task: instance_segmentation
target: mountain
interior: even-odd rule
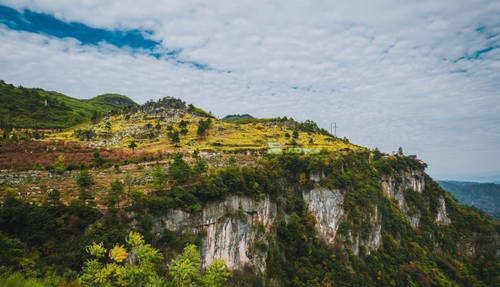
[[[427,164],[414,156],[386,154],[334,137],[311,121],[299,122],[289,118],[221,120],[179,99],[168,97],[126,110],[111,113],[92,122],[45,134],[41,140],[8,136],[1,139],[0,154],[0,285],[10,282],[40,282],[40,286],[141,286],[143,281],[152,286],[499,286],[498,250],[499,222],[486,214],[460,203],[424,172]]]
[[[124,108],[129,108],[138,105],[125,96],[114,94],[101,95],[89,100],[76,99],[57,92],[48,91],[41,89],[19,87],[0,81],[0,122],[7,127],[20,128],[67,128],[85,122],[103,115],[111,111],[118,111]]]
[[[442,188],[449,192],[460,201],[468,205],[473,206],[484,211],[498,219],[500,219],[500,184],[492,183],[462,182],[464,181],[438,181]]]

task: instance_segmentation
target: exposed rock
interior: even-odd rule
[[[201,214],[192,215],[179,209],[171,210],[164,215],[155,219],[153,223],[153,233],[159,236],[164,229],[181,232],[206,233],[202,249],[203,266],[207,266],[216,259],[223,259],[230,269],[241,268],[246,265],[252,266],[261,272],[265,272],[267,251],[254,248],[255,241],[266,237],[276,217],[277,209],[275,204],[267,197],[263,200],[256,200],[248,197],[238,196],[229,196],[226,200],[209,204],[204,208]]]
[[[377,207],[375,207],[374,212],[370,215],[369,219],[371,228],[369,234],[360,235],[360,233],[354,233],[351,229],[348,233],[348,238],[350,242],[352,251],[354,255],[358,256],[362,248],[365,255],[369,255],[372,251],[376,250],[381,246],[382,242],[381,230],[382,228],[382,221],[380,213]]]
[[[180,232],[187,232],[205,235],[201,250],[203,262],[203,266],[207,266],[216,259],[223,259],[230,269],[239,269],[245,266],[249,266],[260,272],[266,272],[267,244],[274,236],[273,226],[278,215],[277,205],[267,196],[261,200],[243,196],[232,195],[221,201],[208,204],[204,207],[203,211],[197,214],[191,214],[179,209],[169,210],[164,215],[153,220],[153,233],[159,237],[165,229]],[[318,186],[310,190],[302,192],[302,196],[309,211],[316,219],[316,230],[319,238],[332,245],[338,240],[345,240],[355,255],[367,255],[381,247],[382,220],[380,211],[377,206],[363,215],[364,224],[369,224],[369,228],[363,228],[364,231],[356,230],[348,230],[345,238],[337,238],[338,227],[346,215],[343,209],[344,195],[340,190],[334,190]],[[409,208],[405,196],[406,191],[422,192],[425,186],[424,175],[422,171],[408,171],[392,176],[383,178],[381,184],[383,190],[388,197],[395,200],[401,211],[415,229],[420,225],[420,212]],[[446,211],[445,201],[442,196],[439,200],[439,206],[436,221],[442,224],[449,224],[450,220]],[[324,173],[310,174],[310,180],[318,183],[324,175]],[[280,212],[280,216],[288,216]]]
[[[325,188],[317,187],[310,191],[303,192],[303,198],[307,205],[308,209],[314,216],[317,222],[316,225],[316,229],[318,233],[318,237],[330,244],[334,243],[338,227],[344,212],[342,207],[343,201],[343,195],[337,190],[330,190]]]
[[[436,217],[436,222],[443,225],[447,225],[451,223],[451,221],[447,213],[446,204],[445,200],[443,196],[440,196],[438,201],[439,201]]]
[[[202,249],[204,266],[208,265],[215,259],[220,258],[224,260],[230,269],[238,268],[247,265],[253,266],[261,272],[265,271],[265,264],[266,254],[252,247],[259,235],[257,225],[264,227],[264,231],[268,232],[275,220],[277,209],[275,204],[271,202],[268,196],[262,201],[257,201],[247,197],[231,196],[226,200],[216,204],[212,204],[203,210],[203,219],[204,223],[207,227],[207,235]]]
[[[397,176],[388,176],[383,178],[381,182],[381,187],[384,192],[389,198],[394,199],[397,203],[401,211],[405,216],[413,228],[418,228],[420,221],[420,214],[417,212],[410,212],[403,192],[410,190],[414,192],[422,193],[425,188],[425,177],[423,171],[411,170],[403,172]]]

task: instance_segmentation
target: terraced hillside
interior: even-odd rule
[[[85,123],[59,133],[49,135],[47,139],[54,140],[77,141],[83,144],[96,147],[119,148],[131,147],[147,151],[223,151],[262,150],[274,153],[279,153],[285,150],[294,150],[298,152],[317,152],[324,149],[329,150],[354,149],[360,148],[345,140],[336,138],[317,126],[314,122],[308,121],[302,123],[286,118],[257,119],[251,118],[236,120],[220,120],[198,108],[173,98],[166,98],[154,103],[148,103],[131,112],[108,116],[93,124]]]

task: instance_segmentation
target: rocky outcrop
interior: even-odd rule
[[[303,192],[303,198],[310,212],[312,213],[316,220],[316,228],[319,238],[330,244],[334,243],[338,227],[341,221],[341,219],[344,213],[342,206],[343,202],[343,196],[339,190],[332,190],[320,187],[317,187],[311,190]]]
[[[201,214],[192,215],[179,209],[170,210],[164,215],[155,219],[153,223],[153,233],[159,236],[164,229],[180,232],[202,233],[206,234],[202,248],[203,265],[207,266],[216,259],[223,259],[229,268],[234,269],[241,268],[246,265],[252,266],[260,271],[264,272],[267,251],[254,248],[255,242],[266,237],[276,217],[277,209],[275,204],[267,197],[261,201],[242,196],[230,196],[226,200],[209,204],[204,208]]]
[[[369,255],[372,251],[376,250],[381,246],[382,242],[382,237],[381,233],[382,229],[382,221],[381,216],[377,207],[375,207],[374,211],[370,215],[368,220],[371,228],[367,234],[361,234],[358,232],[356,233],[351,230],[348,233],[348,239],[350,244],[351,250],[357,257],[362,249],[364,255]]]
[[[395,176],[393,175],[382,178],[381,183],[381,187],[384,192],[389,198],[393,199],[397,202],[398,206],[413,228],[417,228],[420,223],[420,214],[416,211],[411,211],[406,202],[404,193],[407,191],[422,193],[425,188],[425,176],[423,171],[410,170],[401,173]]]
[[[440,196],[438,202],[437,212],[436,217],[436,221],[438,224],[447,225],[451,223],[451,221],[448,215],[446,207],[446,202],[443,196]]]
[[[275,204],[267,197],[262,201],[257,201],[247,197],[231,196],[225,201],[215,204],[209,205],[203,212],[203,222],[206,227],[207,235],[202,249],[204,266],[207,266],[215,259],[219,258],[224,259],[229,268],[238,268],[247,265],[253,266],[258,270],[263,272],[265,269],[266,251],[254,248],[254,243],[264,235],[260,232],[268,233],[275,220],[277,211]]]

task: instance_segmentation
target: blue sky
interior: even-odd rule
[[[124,93],[139,102],[166,96],[178,97],[211,111],[220,116],[233,113],[247,113],[263,117],[287,115],[300,120],[313,119],[325,128],[333,121],[337,123],[339,136],[346,136],[356,143],[390,152],[401,146],[408,152],[417,154],[429,163],[429,173],[438,178],[469,178],[477,176],[500,177],[500,19],[500,3],[496,1],[239,1],[80,1],[8,1],[0,0],[0,79],[17,84],[55,90],[80,98],[88,98],[104,92]]]

